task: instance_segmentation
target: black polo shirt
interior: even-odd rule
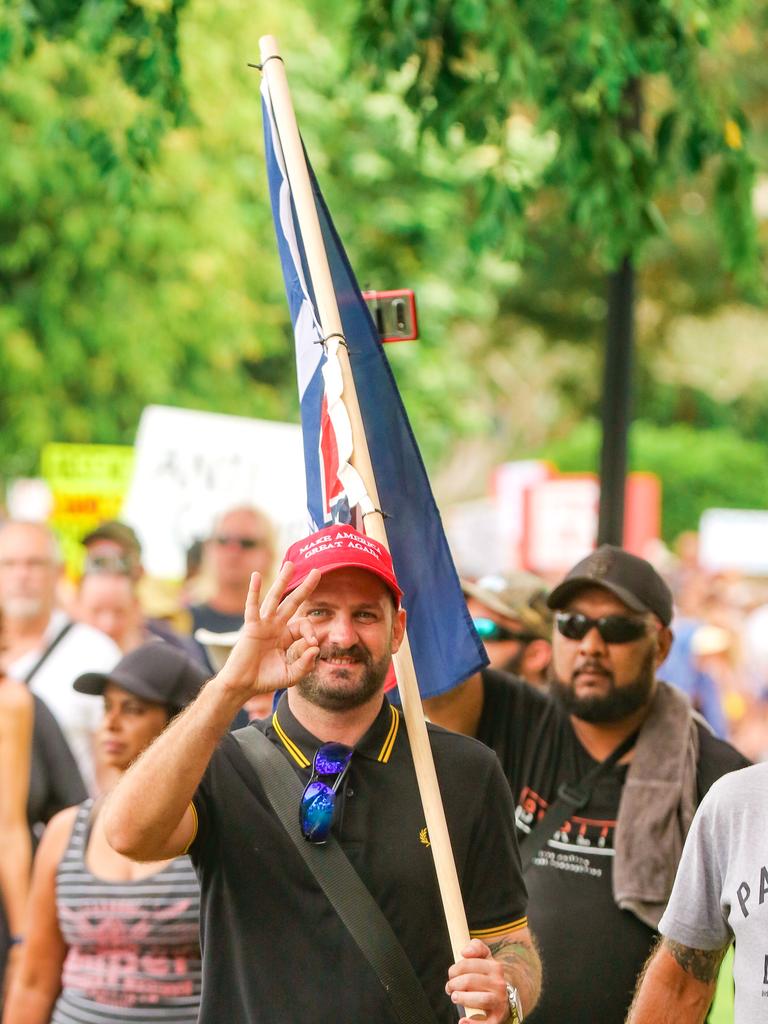
[[[198,830],[190,851],[202,888],[201,931],[204,970],[200,1024],[252,1022],[334,1024],[396,1024],[397,1019],[380,982],[347,931],[282,826],[237,741],[228,734],[215,753],[195,797]],[[443,991],[452,957],[407,736],[401,714],[385,698],[379,715],[356,748],[338,800],[334,834],[380,906],[410,958],[441,1023],[455,1024],[457,1011]],[[487,940],[526,924],[526,895],[515,837],[513,800],[495,755],[479,742],[429,725],[429,733],[471,932]],[[248,725],[263,730],[306,782],[319,741],[296,721],[284,695],[274,716]]]

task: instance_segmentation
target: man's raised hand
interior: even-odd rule
[[[289,594],[282,596],[293,574],[293,563],[286,562],[261,603],[260,598],[261,579],[259,573],[253,573],[246,602],[243,628],[239,637],[218,677],[220,682],[229,689],[241,692],[243,701],[254,695],[292,686],[302,679],[313,667],[320,650],[308,619],[295,617],[297,610],[315,589],[321,577],[317,570],[312,570],[304,581]]]

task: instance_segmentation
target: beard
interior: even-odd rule
[[[323,676],[315,669],[296,685],[297,691],[309,702],[325,710],[334,711],[350,710],[361,706],[369,701],[383,686],[391,661],[391,650],[387,650],[380,660],[374,661],[368,649],[359,643],[347,648],[342,648],[332,644],[321,648],[317,661],[341,657],[355,659],[351,664],[334,666],[333,681]],[[357,683],[351,684],[360,663],[365,667]]]
[[[8,618],[23,620],[34,619],[41,615],[45,609],[46,605],[45,601],[41,598],[33,596],[23,595],[6,597],[3,603],[3,611]]]
[[[636,678],[630,683],[617,687],[612,673],[594,663],[583,663],[578,669],[590,668],[602,670],[611,683],[606,694],[583,697],[576,696],[573,676],[570,683],[564,682],[553,674],[550,684],[550,692],[561,708],[567,713],[587,722],[601,724],[615,723],[627,717],[647,705],[653,692],[655,677],[655,648],[650,647],[641,664]]]

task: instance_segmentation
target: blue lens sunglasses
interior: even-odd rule
[[[318,748],[313,759],[312,774],[302,794],[299,810],[299,818],[302,835],[308,841],[318,845],[326,842],[333,823],[337,792],[348,770],[354,749],[340,743],[328,743]]]
[[[535,634],[524,631],[513,631],[486,617],[473,617],[472,622],[482,641],[497,642],[511,640],[516,640],[522,642],[530,642],[538,638]]]

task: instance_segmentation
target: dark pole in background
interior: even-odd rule
[[[627,448],[631,415],[630,411],[634,322],[634,269],[631,259],[627,256],[616,271],[611,273],[608,280],[608,301],[606,350],[603,385],[602,428],[602,444],[600,464],[600,494],[598,536],[598,544],[607,543],[621,546],[623,542],[625,484],[627,472]]]
[[[598,531],[598,543],[623,544],[628,437],[631,420],[631,394],[634,328],[634,267],[629,251],[617,269],[609,275],[605,366],[603,379],[602,442],[600,465],[600,497]],[[622,111],[618,126],[620,136],[625,140],[640,129],[643,101],[641,79],[632,77],[627,83],[624,90]]]

